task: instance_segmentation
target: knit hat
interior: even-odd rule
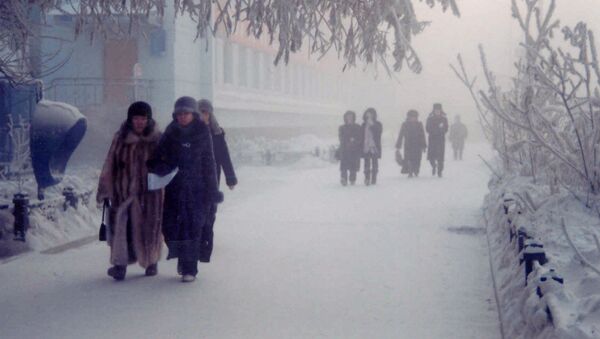
[[[407,113],[407,117],[418,117],[419,114],[418,111],[414,110],[409,110]]]
[[[347,118],[347,117],[351,117],[353,122],[357,121],[356,120],[356,113],[353,111],[349,110],[347,111],[346,111],[343,117],[345,123]]]
[[[182,112],[189,112],[198,114],[198,106],[197,101],[193,98],[188,96],[184,96],[177,99],[174,105],[173,118],[175,118],[175,115]]]
[[[213,107],[212,102],[206,99],[201,99],[198,103],[198,110],[201,112],[207,112],[209,115],[209,121],[208,125],[213,135],[218,135],[223,133],[223,131],[218,122],[214,114],[213,109]]]
[[[128,109],[127,115],[127,119],[130,120],[135,116],[144,116],[148,118],[148,119],[152,119],[152,111],[151,106],[147,103],[142,101],[138,101],[131,104]]]
[[[212,114],[213,112],[213,107],[212,102],[206,99],[201,99],[198,103],[198,110],[201,112],[207,112]]]
[[[440,103],[435,103],[433,106],[434,111],[436,109],[442,110],[442,104]]]

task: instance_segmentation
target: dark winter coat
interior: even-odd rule
[[[438,115],[431,113],[428,118],[426,124],[426,130],[428,134],[428,160],[436,160],[443,161],[445,154],[445,136],[448,131],[448,121],[445,113]]]
[[[152,122],[144,135],[137,135],[129,130],[125,122],[120,131],[115,134],[100,175],[96,199],[100,203],[107,199],[112,203],[108,211],[108,223],[110,227],[110,234],[108,238],[108,243],[111,249],[110,263],[114,265],[126,265],[137,260],[142,267],[146,268],[150,265],[157,263],[160,258],[162,243],[161,223],[163,204],[163,190],[147,191],[147,173],[146,161],[152,156],[159,142],[160,133],[154,130]],[[133,248],[134,255],[130,255],[129,247]]]
[[[181,127],[174,121],[168,126],[163,135],[153,158],[148,164],[150,171],[159,175],[165,175],[178,166],[179,172],[166,187],[162,229],[169,252],[167,259],[176,258],[186,262],[196,261],[201,258],[203,249],[202,238],[204,227],[206,220],[211,214],[210,210],[213,205],[222,201],[223,195],[218,189],[216,170],[211,134],[208,127],[196,115],[194,121],[186,127]]]
[[[370,111],[374,114],[375,119],[372,125],[369,127],[373,135],[376,147],[376,157],[381,159],[382,149],[382,145],[381,141],[382,133],[382,125],[376,118],[376,114],[374,110]],[[363,151],[363,157],[369,157],[364,150],[367,126],[366,115],[368,111],[367,110],[363,116],[363,120],[361,136]]]
[[[213,141],[213,148],[215,159],[216,164],[216,168],[217,182],[220,183],[221,172],[223,172],[225,177],[226,185],[229,186],[235,186],[238,182],[231,159],[225,137],[225,132],[221,130],[221,133],[212,135]]]
[[[452,144],[453,148],[458,149],[463,149],[465,140],[468,134],[467,127],[463,123],[459,122],[455,122],[450,128],[449,139]]]
[[[396,148],[399,149],[403,147],[404,157],[407,159],[419,159],[420,161],[423,152],[427,146],[423,124],[419,121],[406,121],[402,124],[396,144]]]
[[[363,130],[360,125],[353,123],[345,124],[339,127],[338,133],[340,144],[339,155],[340,153],[340,170],[358,171],[360,167],[360,160],[362,153],[362,134]]]

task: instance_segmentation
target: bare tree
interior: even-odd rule
[[[270,42],[278,48],[275,63],[282,60],[287,63],[290,53],[298,52],[306,43],[310,53],[322,55],[333,49],[345,60],[347,66],[354,66],[358,60],[368,63],[378,60],[387,67],[388,57],[395,61],[388,70],[400,71],[405,63],[414,72],[421,72],[422,65],[416,52],[411,45],[412,37],[422,32],[428,23],[418,20],[413,7],[414,0],[381,0],[375,1],[349,0],[172,0],[176,16],[187,15],[197,23],[197,37],[203,37],[221,31],[230,34],[243,25],[247,34],[257,38],[267,36]],[[144,24],[151,17],[164,18],[168,0],[5,0],[0,2],[0,73],[15,83],[22,82],[31,77],[30,41],[39,36],[38,27],[44,24],[44,18],[49,12],[64,13],[76,16],[75,34],[91,31],[91,38],[108,35],[116,29],[130,33]],[[444,11],[450,10],[456,15],[460,14],[455,0],[418,0],[430,6],[440,5]]]
[[[557,38],[557,32],[560,28],[559,20],[555,19],[555,0],[550,1],[549,6],[542,8],[539,0],[512,0],[512,12],[524,35],[522,59],[515,64],[516,73],[509,91],[502,91],[496,83],[494,74],[487,63],[484,49],[479,49],[486,81],[485,90],[475,90],[475,79],[469,77],[460,57],[458,66],[452,66],[457,75],[470,92],[478,108],[494,147],[503,158],[505,171],[516,171],[546,181],[555,193],[558,183],[573,193],[590,207],[600,196],[600,166],[599,162],[600,122],[598,115],[598,104],[600,100],[600,71],[593,32],[582,22],[573,27],[561,28],[562,39]]]

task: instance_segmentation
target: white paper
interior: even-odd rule
[[[178,167],[176,167],[173,171],[166,175],[162,177],[155,174],[151,173],[148,174],[148,190],[152,191],[161,189],[167,186],[175,176],[178,172]]]

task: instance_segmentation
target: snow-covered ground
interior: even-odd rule
[[[587,208],[567,190],[551,195],[549,187],[541,184],[534,184],[531,177],[509,177],[492,181],[491,192],[486,198],[484,205],[493,256],[493,262],[504,321],[506,338],[541,339],[555,338],[573,339],[600,338],[600,275],[584,265],[569,242],[561,226],[561,220],[564,219],[570,237],[574,245],[590,263],[596,267],[600,267],[600,250],[593,237],[600,235],[598,231],[598,215],[596,211]],[[516,241],[510,242],[507,219],[512,218],[515,227],[525,227],[529,236],[543,243],[548,263],[531,273],[526,288],[524,266],[519,264],[518,247]],[[504,194],[514,197],[521,206],[526,206],[518,196],[525,197],[525,192],[529,193],[536,208],[524,209],[520,216],[505,216],[501,206]],[[564,279],[564,287],[549,279],[547,283],[540,284],[540,278],[550,270],[554,269],[557,274]],[[544,292],[543,299],[537,295],[536,290],[541,284]],[[551,313],[552,323],[546,313],[547,305]]]
[[[337,166],[314,158],[306,158],[290,167],[245,167],[239,170],[240,185],[233,191],[226,191],[226,201],[220,208],[216,228],[215,250],[212,263],[201,266],[198,280],[190,285],[179,282],[174,261],[161,261],[158,277],[146,278],[141,268],[131,265],[125,282],[115,282],[105,274],[108,263],[108,250],[104,243],[96,243],[52,255],[32,253],[0,265],[0,333],[2,338],[408,338],[499,338],[499,328],[491,281],[480,207],[490,174],[471,149],[464,162],[448,161],[444,179],[430,177],[428,164],[423,163],[423,177],[410,180],[399,175],[399,169],[393,161],[393,150],[388,150],[383,160],[378,186],[341,187]]]

